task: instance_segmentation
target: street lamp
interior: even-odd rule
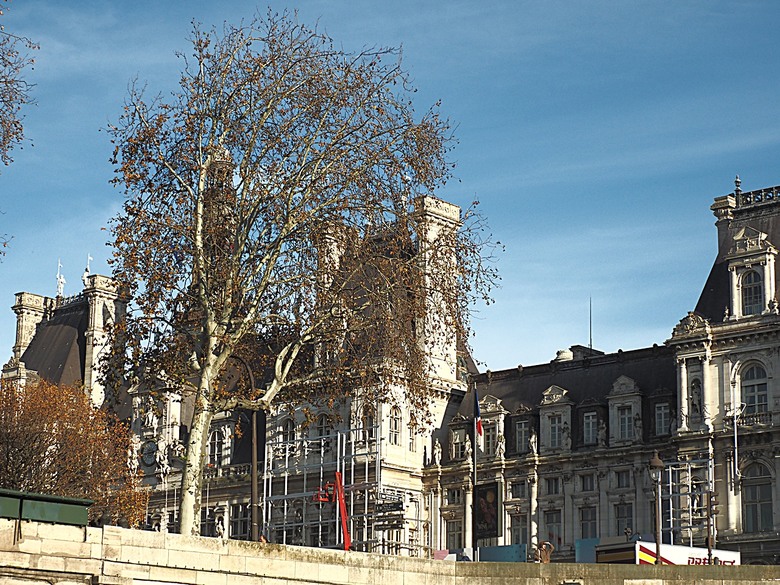
[[[655,564],[662,564],[661,559],[661,515],[662,511],[661,500],[661,481],[664,468],[664,463],[659,457],[658,451],[655,451],[648,465],[650,476],[655,485],[656,495],[655,531],[656,549],[656,557]]]

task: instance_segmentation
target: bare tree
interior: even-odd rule
[[[6,166],[12,162],[11,150],[24,139],[24,130],[22,122],[21,110],[24,105],[31,103],[32,99],[30,93],[31,85],[24,77],[25,70],[33,64],[34,60],[28,53],[32,50],[37,49],[37,45],[27,38],[9,32],[0,23],[0,159]],[[3,4],[0,4],[0,17],[4,15]],[[7,244],[7,238],[1,237],[0,244]]]
[[[451,143],[449,125],[433,108],[415,120],[410,86],[394,50],[368,50],[352,55],[336,49],[329,38],[302,25],[290,14],[270,14],[242,27],[226,26],[221,34],[194,27],[191,58],[186,56],[179,89],[169,98],[147,98],[137,86],[131,89],[121,121],[111,129],[115,146],[116,182],[124,186],[127,201],[114,223],[114,273],[135,299],[127,318],[115,331],[115,355],[124,365],[109,371],[126,376],[165,375],[168,384],[179,384],[194,402],[181,495],[181,532],[198,533],[202,476],[209,426],[214,413],[235,408],[264,409],[278,396],[289,402],[329,403],[357,393],[393,399],[386,389],[402,386],[404,401],[419,420],[425,420],[436,348],[456,338],[466,341],[469,309],[476,296],[486,298],[496,275],[485,259],[481,218],[470,209],[461,219],[449,205],[429,196],[447,180],[452,166],[445,159]],[[233,388],[225,381],[229,358],[242,355],[265,380],[264,390]]]

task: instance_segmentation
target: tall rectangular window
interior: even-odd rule
[[[484,451],[486,455],[491,456],[495,455],[496,451],[497,437],[497,428],[496,424],[488,424],[483,427],[484,439]]]
[[[528,544],[528,520],[526,515],[511,516],[511,522],[510,526],[511,534],[511,544]]]
[[[515,421],[515,431],[516,453],[526,453],[529,449],[529,421],[525,420]]]
[[[459,549],[463,548],[462,520],[450,520],[446,522],[447,548],[450,550]]]
[[[595,477],[592,473],[590,474],[585,474],[580,477],[581,481],[581,488],[583,492],[590,492],[595,491]]]
[[[617,408],[618,420],[618,426],[619,424],[618,433],[619,439],[624,440],[634,438],[633,417],[633,410],[631,406],[621,406]]]
[[[559,415],[551,415],[549,418],[549,446],[552,448],[557,448],[561,447],[562,439],[562,417]]]
[[[248,540],[250,536],[250,528],[251,516],[249,503],[235,504],[230,506],[230,539],[237,539]]]
[[[580,534],[581,538],[597,538],[597,511],[595,506],[591,507],[584,507],[579,509],[580,523]]]
[[[616,488],[631,488],[630,470],[619,470],[615,472],[616,482]]]
[[[558,549],[562,543],[561,517],[562,518],[561,510],[549,510],[544,512],[544,520],[546,540],[552,543]]]
[[[656,436],[664,436],[670,434],[670,427],[671,423],[670,412],[670,405],[667,403],[660,403],[655,405],[655,432]]]
[[[401,442],[401,434],[402,418],[400,409],[396,407],[391,409],[390,417],[389,442],[392,445],[400,446]]]
[[[521,481],[515,481],[510,484],[511,496],[514,499],[525,498],[527,493],[526,488],[526,484],[525,479]]]
[[[583,414],[583,443],[586,445],[595,445],[597,442],[598,425],[597,412],[587,412]]]
[[[446,505],[452,505],[461,504],[462,500],[462,490],[459,488],[448,488],[446,492]]]
[[[452,431],[451,438],[452,442],[451,446],[453,459],[463,459],[465,456],[465,447],[466,433],[465,429],[457,429]]]
[[[627,532],[627,528],[633,531],[633,503],[624,503],[622,504],[615,504],[616,535],[619,536],[623,535]]]
[[[546,491],[547,495],[556,495],[560,493],[560,483],[559,478],[556,477],[552,478],[546,478],[545,482],[546,486]]]

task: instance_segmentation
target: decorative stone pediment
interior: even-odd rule
[[[622,396],[636,394],[640,393],[640,390],[634,379],[624,375],[619,376],[612,385],[612,389],[609,394],[610,397]]]
[[[568,390],[556,385],[553,385],[544,390],[541,404],[542,406],[566,402],[568,402]]]
[[[521,403],[518,407],[515,412],[517,414],[526,414],[532,412],[532,407],[524,403]]]
[[[758,253],[772,250],[776,251],[774,247],[768,239],[766,234],[749,226],[746,226],[738,231],[733,238],[733,244],[729,251],[728,257],[736,257],[748,254]]]
[[[709,333],[710,327],[709,321],[693,312],[689,312],[686,317],[682,318],[673,331],[673,337],[704,334]]]
[[[502,407],[501,400],[491,395],[484,395],[480,400],[480,410],[482,415],[496,413],[506,412],[504,408]]]

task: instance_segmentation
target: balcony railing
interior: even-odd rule
[[[775,186],[772,187],[746,192],[742,192],[738,187],[735,191],[735,195],[738,207],[744,207],[758,204],[771,202],[780,199],[780,186]]]
[[[744,413],[738,417],[738,426],[764,426],[772,424],[772,412],[757,412],[755,413]]]

